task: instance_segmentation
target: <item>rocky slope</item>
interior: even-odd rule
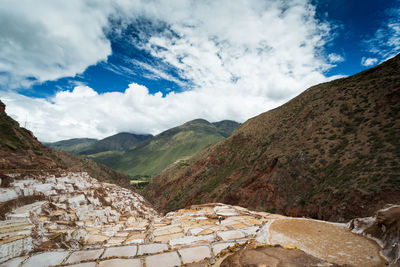
[[[39,169],[37,168],[55,169],[61,165],[50,155],[49,150],[42,145],[33,135],[31,132],[23,128],[19,127],[19,124],[8,116],[5,111],[5,106],[0,100],[0,169],[13,169],[17,168],[22,169]]]
[[[95,161],[106,165],[114,169],[122,172],[132,177],[143,179],[149,179],[156,175],[163,169],[170,164],[182,158],[190,156],[207,146],[222,140],[229,135],[238,127],[238,123],[230,121],[223,121],[214,124],[202,119],[197,119],[163,132],[141,143],[136,147],[122,151],[110,151],[89,155],[89,157]]]
[[[146,187],[144,194],[159,210],[168,211],[200,203],[221,202],[238,205],[257,210],[270,211],[293,216],[306,216],[328,220],[344,221],[356,217],[370,216],[377,209],[388,203],[400,203],[400,110],[400,54],[378,66],[350,77],[314,86],[308,89],[300,95],[283,105],[249,120],[239,127],[231,137],[198,153],[191,158],[168,167]]]
[[[7,115],[5,111],[5,106],[0,100],[0,173],[17,172],[21,174],[26,173],[52,173],[57,174],[65,172],[66,170],[77,171],[84,171],[96,178],[105,181],[114,182],[124,186],[129,187],[129,181],[128,177],[121,173],[115,171],[101,164],[96,163],[90,160],[71,155],[62,151],[58,151],[50,149],[41,144],[31,132],[24,128],[20,127],[18,123]]]

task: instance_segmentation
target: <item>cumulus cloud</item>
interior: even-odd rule
[[[324,38],[329,32],[328,26],[315,20],[315,10],[305,1],[253,1],[249,2],[239,1],[222,1],[196,2],[193,7],[187,7],[188,12],[179,12],[180,17],[174,16],[164,18],[170,23],[171,27],[160,33],[151,37],[143,46],[155,57],[160,59],[181,71],[180,75],[200,88],[212,88],[217,91],[229,87],[230,90],[247,90],[248,94],[254,94],[275,99],[282,99],[300,92],[311,79],[315,82],[323,79],[322,71],[328,67],[318,55],[318,51],[325,43]],[[156,13],[156,17],[163,16]]]
[[[27,120],[27,127],[33,131],[42,141],[53,141],[75,137],[91,137],[100,138],[124,131],[140,133],[156,133],[195,118],[205,118],[211,121],[218,121],[226,118],[227,114],[238,120],[242,121],[259,112],[275,106],[276,102],[255,96],[245,96],[245,94],[229,95],[226,102],[222,103],[220,99],[224,96],[225,92],[218,92],[211,97],[208,91],[187,91],[180,93],[171,92],[163,98],[162,93],[150,94],[146,87],[133,83],[123,93],[117,92],[99,94],[89,87],[85,86],[78,86],[72,91],[61,91],[48,101],[44,99],[27,97],[13,92],[3,92],[0,97],[7,105],[6,112],[23,125]]]
[[[42,81],[81,72],[83,68],[109,55],[109,41],[105,39],[101,28],[107,27],[107,17],[119,18],[124,26],[133,25],[141,18],[156,24],[157,30],[137,33],[141,40],[134,40],[132,45],[145,51],[164,65],[175,69],[182,80],[190,81],[191,86],[180,92],[172,92],[163,97],[161,93],[150,94],[146,87],[133,83],[122,93],[111,93],[99,94],[89,87],[77,86],[72,92],[61,91],[48,100],[25,97],[12,92],[2,92],[0,96],[8,106],[7,111],[21,122],[29,113],[31,129],[42,140],[51,141],[75,137],[102,137],[122,131],[154,134],[189,120],[201,117],[213,121],[228,119],[242,121],[281,104],[300,93],[311,85],[328,80],[323,72],[332,66],[323,58],[322,49],[329,38],[330,26],[315,19],[315,7],[306,0],[282,1],[271,0],[237,1],[222,0],[208,1],[189,1],[185,0],[169,1],[119,1],[112,2],[104,1],[102,6],[89,1],[73,1],[77,10],[59,31],[52,33],[51,21],[47,23],[28,14],[26,20],[38,21],[38,25],[45,25],[46,40],[63,51],[65,43],[56,38],[64,40],[69,33],[77,31],[74,36],[83,48],[68,44],[75,56],[71,61],[66,60],[61,72],[51,72],[50,67],[63,62],[58,53],[49,51],[39,63],[45,67],[41,69],[27,57],[9,64],[3,62],[0,69],[7,67],[10,72],[14,71],[13,65],[17,65],[24,75],[36,77]],[[163,70],[136,60],[135,64],[151,72],[156,77],[180,83]],[[94,31],[88,37],[84,36],[92,27]],[[123,71],[117,66],[110,66],[115,71]],[[41,49],[28,52],[36,55]],[[338,62],[338,54],[331,57]],[[94,47],[87,56],[83,54]],[[59,8],[56,12],[65,12]],[[24,69],[25,64],[30,68]]]
[[[376,58],[369,58],[363,57],[361,61],[361,63],[362,65],[367,67],[372,66],[378,63],[378,59]]]
[[[4,87],[14,87],[27,86],[35,80],[39,82],[56,79],[67,76],[73,76],[84,71],[87,67],[101,60],[106,60],[111,53],[110,41],[105,36],[103,28],[107,26],[109,11],[105,8],[93,7],[91,1],[70,0],[66,1],[50,0],[40,1],[20,0],[22,1],[4,0],[0,6],[0,75],[0,84]]]
[[[333,53],[332,53],[328,55],[329,62],[332,63],[339,63],[344,61],[345,60],[344,57],[341,56],[341,55]]]

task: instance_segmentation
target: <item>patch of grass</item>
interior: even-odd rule
[[[225,168],[219,170],[216,176],[210,179],[209,180],[205,185],[201,187],[201,191],[203,192],[210,193],[214,191],[222,182],[228,176],[239,167],[239,164],[232,162],[231,165]]]
[[[132,186],[133,187],[137,189],[144,189],[149,183],[149,181],[143,180],[131,180],[130,183]]]

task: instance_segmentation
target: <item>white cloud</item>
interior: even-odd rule
[[[101,94],[86,86],[77,86],[72,92],[68,91],[59,92],[49,101],[43,99],[26,97],[13,92],[1,92],[1,99],[7,106],[5,111],[22,124],[27,120],[29,128],[43,141],[52,141],[76,137],[85,137],[89,136],[99,138],[105,137],[121,131],[133,131],[139,133],[156,133],[195,118],[205,118],[211,121],[218,121],[226,118],[227,114],[238,120],[242,121],[259,112],[272,107],[277,103],[257,96],[246,96],[245,92],[235,95],[227,95],[225,105],[220,101],[221,97],[229,92],[218,92],[211,97],[208,90],[190,91],[179,93],[170,93],[164,98],[161,93],[149,94],[147,87],[132,83],[123,93],[116,92]]]
[[[361,63],[362,65],[367,67],[372,66],[378,63],[378,59],[376,58],[369,58],[363,57],[361,61]]]
[[[345,60],[344,57],[341,56],[341,55],[333,53],[332,53],[328,55],[329,62],[332,63],[339,63],[344,61]]]
[[[228,119],[242,121],[281,104],[298,94],[311,85],[328,80],[322,72],[332,66],[325,61],[321,52],[329,36],[330,26],[315,20],[315,8],[306,0],[282,1],[271,0],[237,1],[222,0],[206,1],[125,1],[121,0],[111,3],[105,0],[101,7],[95,2],[75,1],[77,12],[59,31],[63,38],[68,35],[68,28],[75,34],[83,50],[78,49],[71,65],[65,73],[47,74],[48,68],[37,70],[37,77],[47,79],[78,72],[92,61],[104,59],[109,53],[108,41],[102,39],[102,32],[97,28],[107,26],[106,19],[110,14],[122,18],[126,26],[140,17],[156,23],[162,22],[166,27],[161,31],[154,31],[152,36],[132,45],[144,49],[164,65],[174,67],[182,78],[191,82],[191,89],[177,93],[172,92],[163,98],[161,93],[151,95],[145,87],[132,83],[124,93],[113,93],[99,94],[87,87],[77,86],[72,92],[62,91],[49,100],[30,98],[11,92],[1,92],[0,97],[7,105],[7,111],[22,122],[28,113],[31,128],[41,140],[51,141],[75,137],[102,137],[122,131],[149,132],[154,134],[189,120],[201,117],[213,121]],[[141,67],[161,78],[173,81],[174,77],[169,75],[162,69],[142,63]],[[99,57],[80,60],[81,53],[89,49],[103,46],[102,53],[92,52]],[[97,27],[85,25],[80,30],[71,20],[83,21],[89,24],[96,14],[102,17],[94,21]],[[45,66],[57,65],[59,58],[56,52],[55,60],[49,55],[42,60]],[[80,42],[91,27],[96,31],[88,41]],[[19,63],[21,71],[29,57],[25,57]],[[55,33],[46,39],[50,43],[58,37]],[[33,73],[37,66],[31,62],[27,62]],[[114,71],[123,72],[119,67],[109,65]],[[86,19],[82,18],[84,11],[89,12]],[[60,9],[50,11],[64,12]],[[34,15],[27,15],[28,20]],[[90,10],[84,9],[90,5]],[[64,66],[70,66],[68,61]]]
[[[40,82],[51,80],[67,76],[73,76],[84,71],[87,67],[101,60],[105,60],[111,53],[110,41],[106,39],[103,29],[108,23],[108,10],[99,8],[99,6],[92,8],[93,2],[76,0],[61,1],[55,0],[34,1],[26,0],[17,1],[9,0],[3,0],[0,6],[0,72],[6,72],[8,77],[0,83],[4,87],[16,87],[33,83],[25,78],[30,77],[36,78]]]
[[[391,9],[388,13],[392,14],[390,18],[377,30],[372,38],[364,41],[367,47],[367,52],[372,54],[377,57],[381,59],[377,61],[384,61],[397,55],[400,51],[400,9]]]
[[[305,1],[254,1],[249,3],[241,1],[214,1],[205,3],[196,2],[194,7],[188,8],[186,12],[179,13],[181,17],[171,15],[165,19],[172,25],[170,29],[178,35],[173,35],[169,30],[152,37],[144,46],[152,55],[181,70],[180,75],[191,81],[200,88],[212,88],[216,91],[226,87],[247,90],[249,94],[253,93],[276,99],[280,99],[297,94],[308,85],[305,80],[321,81],[323,79],[322,70],[328,67],[317,55],[317,50],[325,44],[324,37],[329,31],[327,25],[319,23],[314,19],[314,9]]]
[[[174,82],[175,83],[180,86],[184,87],[186,84],[178,79],[169,74],[164,71],[163,71],[161,66],[156,66],[156,67],[151,65],[134,59],[130,62],[133,64],[139,66],[144,69],[150,72],[152,74],[147,74],[146,77],[150,79],[159,80],[157,79],[162,79]]]

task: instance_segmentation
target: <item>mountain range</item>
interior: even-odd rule
[[[161,211],[187,207],[164,215],[157,213],[142,196],[112,183],[127,185],[128,177],[93,161],[48,148],[41,144],[32,133],[7,116],[4,104],[0,103],[0,266],[79,266],[158,266],[168,264],[172,266],[205,266],[216,264],[220,266],[288,266],[399,266],[400,257],[398,248],[399,238],[400,205],[387,205],[400,202],[400,55],[381,65],[351,77],[311,87],[302,94],[280,107],[248,120],[229,137],[229,128],[235,123],[227,122],[212,124],[204,120],[195,120],[157,135],[137,142],[126,134],[117,135],[103,142],[122,154],[141,149],[161,158],[163,149],[173,156],[195,147],[199,140],[213,141],[222,138],[219,143],[209,145],[194,155],[175,161],[153,179],[143,193]],[[85,149],[99,141],[87,140],[69,140],[58,145],[71,148],[81,145]],[[352,217],[347,224],[332,223],[305,218],[297,218],[279,215],[271,212],[343,222]],[[116,145],[113,139],[128,140]],[[365,218],[354,218],[360,214],[371,215]],[[216,201],[234,204],[210,203]],[[207,204],[189,206],[195,203]]]
[[[144,141],[152,137],[150,134],[144,135],[123,132],[105,138],[100,140],[91,138],[75,138],[67,140],[62,140],[57,142],[49,143],[44,143],[47,147],[71,153],[77,155],[81,155],[85,156],[98,153],[109,151],[116,151],[121,150],[132,149],[139,144]]]
[[[327,220],[344,221],[355,216],[365,216],[388,203],[400,203],[400,54],[378,66],[349,77],[313,86],[284,105],[248,120],[237,129],[232,136],[214,145],[207,147],[188,159],[177,162],[166,169],[152,180],[143,193],[159,210],[168,211],[200,203],[219,202],[238,205],[257,210],[274,212],[294,216],[305,216]]]
[[[141,135],[130,133],[121,133],[99,140],[83,138],[66,140],[53,143],[47,143],[47,147],[58,149],[78,155],[86,157],[122,172],[135,179],[150,179],[170,164],[178,160],[192,155],[208,145],[218,142],[231,135],[240,124],[234,121],[227,120],[211,123],[203,119],[196,119],[179,126],[165,131],[155,136],[149,135]]]
[[[219,202],[242,206],[256,210],[274,212],[292,216],[305,216],[326,220],[345,221],[356,216],[364,217],[388,203],[400,203],[400,80],[400,54],[378,66],[349,77],[313,86],[286,104],[252,118],[243,124],[229,137],[229,128],[238,124],[230,122],[211,123],[200,119],[189,122],[152,137],[144,138],[137,143],[128,142],[124,145],[109,145],[113,150],[86,155],[99,162],[103,162],[132,176],[149,177],[157,175],[142,192],[159,210],[168,211],[200,203]],[[127,177],[93,161],[46,148],[27,130],[19,127],[18,123],[6,115],[5,106],[1,103],[0,120],[0,169],[5,170],[32,171],[74,169],[86,170],[98,178],[125,184]],[[83,150],[101,141],[86,140]],[[69,142],[73,147],[81,142]]]

